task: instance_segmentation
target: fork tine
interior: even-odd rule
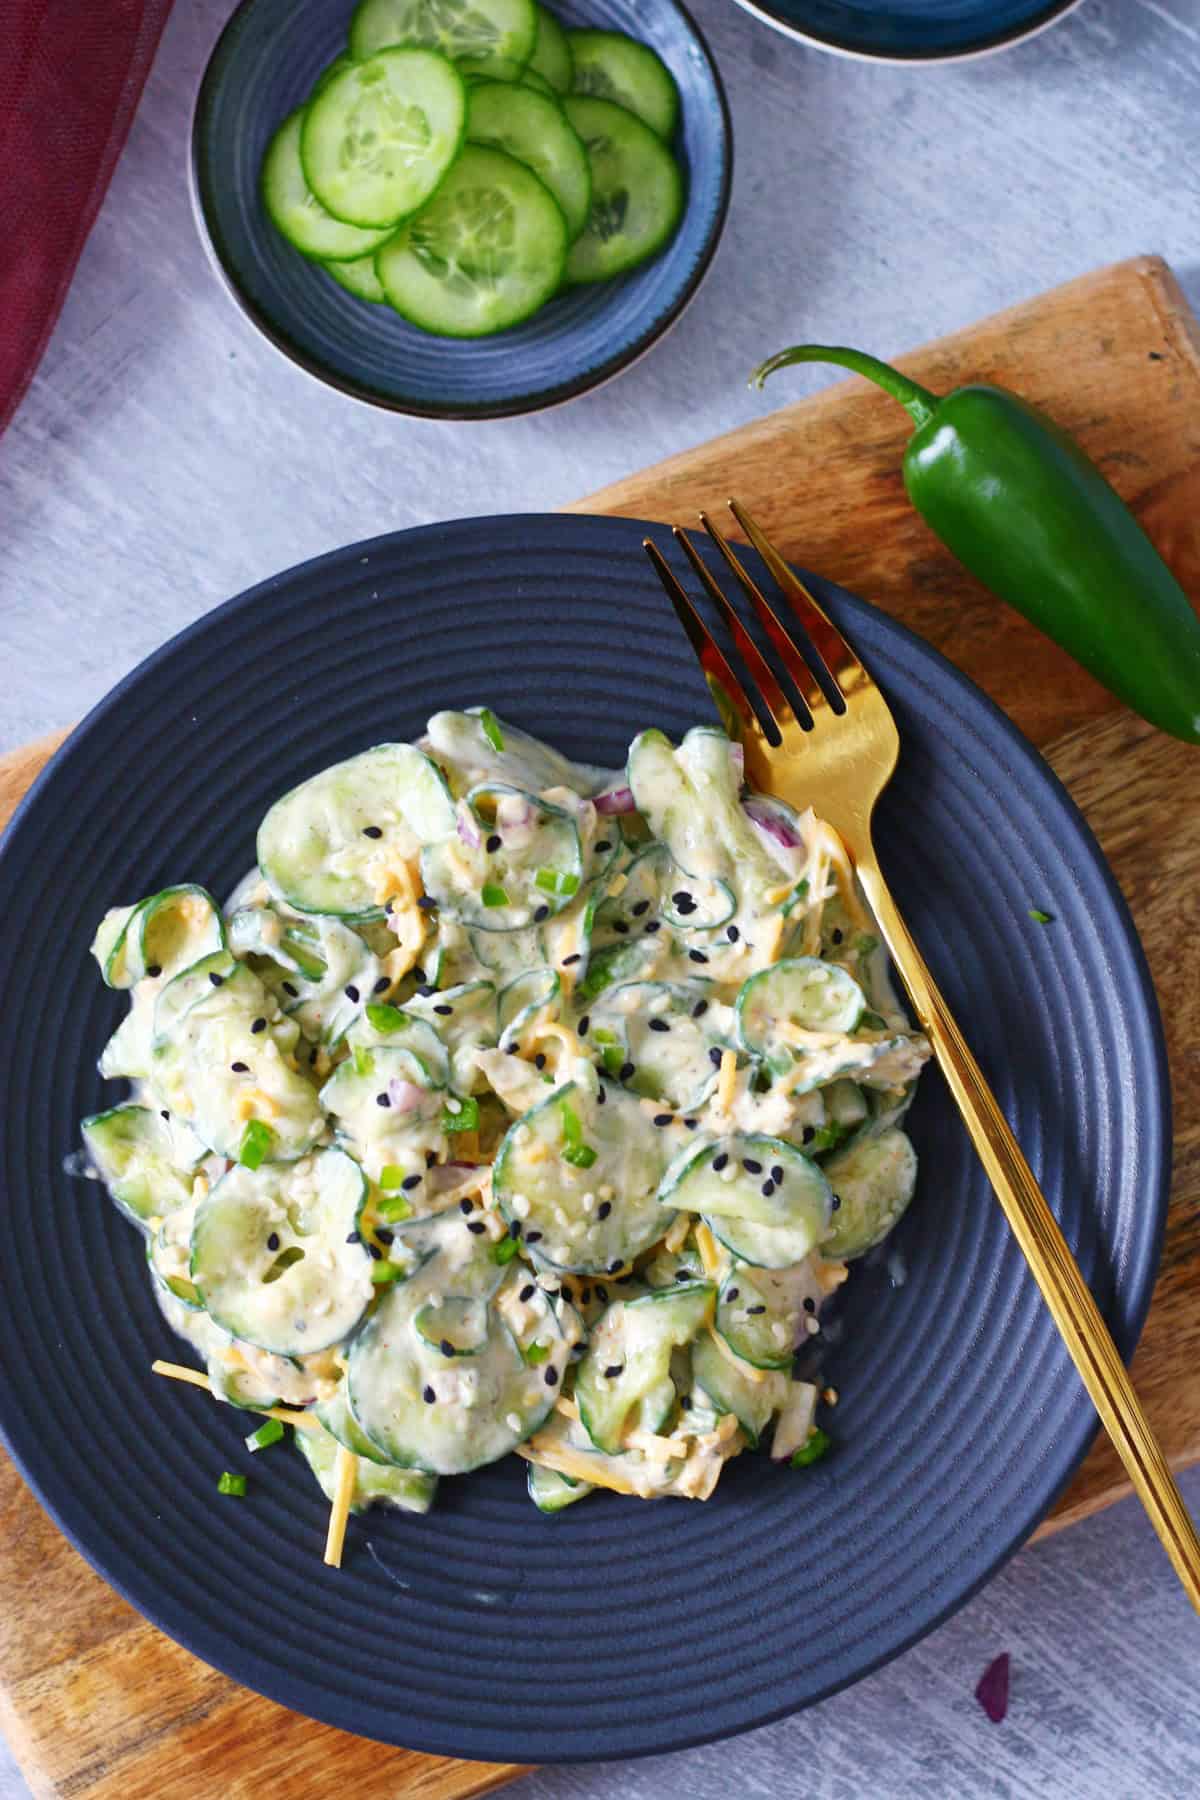
[[[817,723],[821,714],[829,710],[829,702],[814,673],[780,621],[770,604],[718,528],[706,513],[700,512],[700,521],[744,591],[806,705],[813,723]]]
[[[726,658],[712,637],[656,544],[647,537],[643,545],[697,657],[719,713],[728,730],[732,722],[739,722],[743,731],[757,736],[761,729],[751,704]],[[730,730],[730,736],[741,735]]]
[[[773,725],[778,726],[781,717],[794,716],[794,712],[770,667],[745,629],[737,613],[726,598],[715,578],[683,529],[675,526],[673,533],[709,596],[720,612],[732,636],[737,649],[761,691],[765,707]]]
[[[853,650],[808,589],[773,547],[752,518],[736,500],[730,499],[728,503],[730,511],[765,564],[802,625],[821,659],[826,672],[844,697],[872,680]]]

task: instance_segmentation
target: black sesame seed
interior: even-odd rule
[[[470,1197],[464,1197],[459,1204],[460,1210],[464,1216],[469,1216],[474,1209],[474,1202]]]
[[[486,839],[486,848],[489,853],[494,853],[500,849],[502,845],[501,835],[493,833]]]
[[[600,1221],[605,1219],[612,1213],[612,1203],[609,1201],[603,1201],[597,1209],[597,1217]]]
[[[782,1165],[775,1164],[771,1170],[771,1179],[779,1186],[784,1181],[785,1175]]]
[[[455,1353],[455,1346],[447,1339],[443,1338],[440,1342],[439,1347],[442,1354],[446,1357],[452,1357]]]
[[[534,1295],[536,1291],[535,1284],[529,1282],[520,1290],[518,1298],[523,1303],[527,1303]]]
[[[630,929],[629,924],[624,921],[618,920],[613,922],[612,930],[619,935],[627,935]]]
[[[595,1285],[595,1293],[598,1300],[603,1304],[607,1304],[609,1297],[607,1287],[598,1281]]]
[[[607,1272],[611,1275],[615,1275],[622,1269],[622,1259],[617,1258],[610,1264]]]
[[[162,966],[156,963],[148,965],[145,972],[146,976],[151,979],[155,979],[162,974]]]
[[[692,1278],[692,1272],[685,1268],[676,1269],[675,1278],[676,1282],[689,1282]]]
[[[540,923],[550,916],[550,909],[548,905],[544,904],[536,908],[533,915],[534,922]]]
[[[816,1309],[816,1304],[814,1298],[806,1296],[803,1300],[802,1305],[805,1312],[809,1314],[815,1313]]]
[[[840,1209],[842,1202],[840,1196],[834,1195],[831,1200],[831,1210],[835,1211]]]
[[[403,1190],[407,1191],[411,1191],[420,1185],[422,1178],[420,1174],[415,1174],[405,1178],[401,1185]]]
[[[483,1234],[486,1228],[484,1224],[481,1220],[472,1220],[468,1222],[468,1230],[475,1235],[479,1235]]]
[[[815,1129],[810,1126],[804,1126],[802,1134],[802,1142],[806,1144],[812,1141],[815,1136]]]
[[[432,1386],[426,1385],[423,1390],[423,1400],[428,1404],[434,1404],[436,1397],[435,1392]]]
[[[440,1003],[433,1008],[434,1013],[439,1016],[451,1016],[453,1013],[453,1008],[450,1004]]]
[[[162,1109],[160,1116],[165,1120],[169,1120],[171,1115],[168,1109]]]
[[[840,928],[835,928],[831,935],[832,941],[836,945],[840,944],[843,940],[844,934]]]
[[[756,1159],[750,1158],[743,1158],[743,1167],[747,1173],[754,1175],[761,1174],[763,1166],[762,1163]]]
[[[375,1098],[377,1106],[385,1109],[390,1108],[391,1104],[390,1096],[385,1091],[377,1094]]]
[[[688,953],[689,959],[698,964],[707,964],[709,959],[705,953],[697,949],[691,949]]]
[[[596,1099],[598,1104],[602,1105],[606,1103],[606,1091],[602,1083],[598,1088]]]
[[[209,976],[210,983],[215,987],[220,987],[224,981],[224,977],[217,973],[210,971]]]
[[[395,1234],[391,1229],[382,1226],[376,1228],[375,1235],[378,1241],[383,1244],[389,1246],[393,1243]]]
[[[541,1240],[543,1233],[539,1230],[526,1231],[526,1242],[532,1244]]]
[[[581,960],[581,953],[573,953],[562,959],[561,966],[566,967],[573,965]]]
[[[522,1226],[520,1221],[515,1219],[509,1223],[508,1233],[511,1238],[515,1240],[519,1240],[521,1236]]]
[[[736,943],[740,937],[740,933],[739,928],[735,925],[731,924],[727,930],[727,938],[729,942]]]
[[[280,1239],[277,1233],[273,1232],[269,1234],[266,1243],[268,1251],[275,1252],[279,1250],[280,1244]]]
[[[709,1049],[709,1059],[714,1067],[720,1068],[722,1061],[722,1052],[718,1047],[714,1046]]]
[[[422,967],[415,965],[409,972],[414,980],[414,981],[423,983],[426,979],[425,971]]]
[[[534,1064],[539,1071],[545,1068],[546,1062],[546,1058],[545,1054],[540,1052],[535,1055]]]
[[[597,853],[603,853],[608,851],[612,848],[611,841],[607,839],[597,841],[594,848]]]
[[[687,890],[677,890],[671,896],[673,904],[681,912],[687,913],[696,910],[696,903],[692,895]]]
[[[382,838],[383,833],[380,827],[374,825],[370,825],[363,828],[362,835],[370,839],[377,840]]]
[[[685,1118],[683,1122],[687,1129],[693,1130],[698,1128],[700,1121],[696,1118]]]
[[[709,1008],[709,1002],[706,998],[699,999],[692,1009],[691,1015],[693,1019],[697,1019],[703,1016]]]
[[[351,983],[344,988],[345,996],[353,1003],[357,1004],[360,999],[360,993],[358,988]]]
[[[669,1112],[665,1112],[654,1115],[652,1123],[657,1127],[662,1127],[669,1126],[673,1121],[673,1115]]]
[[[649,1028],[654,1031],[661,1033],[669,1032],[670,1028],[669,1023],[664,1019],[660,1017],[654,1017],[649,1020]]]
[[[259,1017],[253,1021],[251,1029],[253,1034],[258,1034],[266,1029],[267,1022],[265,1018]]]
[[[590,1024],[590,1014],[585,1014],[580,1020],[577,1027],[577,1033],[581,1038],[587,1035]]]
[[[244,1073],[249,1072],[249,1066],[243,1061],[235,1061],[230,1065],[232,1072],[239,1073]]]
[[[631,1061],[627,1061],[621,1065],[621,1067],[618,1072],[618,1077],[622,1082],[626,1082],[632,1078],[636,1071],[635,1064]]]
[[[644,935],[652,935],[658,932],[661,928],[661,921],[654,920],[650,922],[646,925]]]
[[[423,910],[431,910],[436,906],[436,902],[431,896],[423,895],[418,898],[417,903],[418,907]]]
[[[428,997],[437,991],[433,985],[426,982],[421,982],[416,989],[417,994],[422,997]]]
[[[377,1261],[382,1259],[383,1253],[381,1249],[374,1243],[367,1243],[366,1246],[371,1259]]]
[[[686,1412],[692,1409],[693,1402],[690,1397],[685,1395],[680,1398],[680,1410]]]
[[[632,909],[633,916],[640,917],[644,915],[649,909],[650,905],[649,899],[637,902]]]
[[[719,1173],[727,1166],[729,1159],[728,1153],[722,1151],[714,1158],[711,1166],[714,1171]]]
[[[765,1304],[757,1304],[746,1309],[749,1316],[756,1316],[764,1314],[767,1310]]]
[[[288,981],[284,981],[281,985],[285,993],[294,998],[298,998],[298,989]]]
[[[613,1365],[607,1366],[604,1371],[605,1378],[610,1379],[617,1379],[623,1372],[624,1364]]]
[[[390,978],[385,975],[381,975],[374,984],[373,993],[379,994],[385,991],[391,984]]]
[[[546,1368],[544,1375],[544,1383],[549,1387],[553,1387],[557,1385],[559,1378],[559,1373],[555,1367],[551,1366]]]
[[[769,1178],[762,1184],[761,1193],[764,1197],[770,1198],[775,1192],[775,1182]]]
[[[731,1303],[737,1299],[740,1291],[736,1286],[727,1290],[725,1297],[726,1301]]]
[[[432,1168],[437,1165],[437,1153],[431,1150],[425,1153],[425,1162],[427,1168]]]

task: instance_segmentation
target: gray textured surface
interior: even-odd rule
[[[598,393],[535,419],[446,427],[377,414],[324,391],[259,343],[217,290],[194,234],[185,189],[186,130],[192,94],[229,0],[180,0],[136,123],[41,371],[0,449],[0,748],[72,720],[153,646],[222,598],[286,565],[354,538],[451,514],[553,506],[752,416],[768,402],[747,392],[743,377],[756,357],[805,333],[897,351],[1106,261],[1147,249],[1166,254],[1200,305],[1200,183],[1194,151],[1200,100],[1200,11],[1195,0],[1092,0],[1049,34],[1002,57],[946,70],[908,71],[853,65],[798,48],[718,0],[694,0],[730,86],[739,161],[730,224],[710,278],[677,329],[634,371]],[[741,1741],[648,1764],[539,1773],[514,1790],[521,1800],[765,1797],[1011,1796],[1173,1800],[1200,1792],[1200,1723],[1194,1699],[1199,1632],[1139,1511],[1130,1504],[1022,1555],[962,1613],[904,1659],[812,1712]],[[989,1726],[970,1695],[982,1667],[1002,1648],[1014,1653],[1013,1706],[1005,1726]],[[26,1793],[0,1748],[0,1800]],[[772,406],[822,379],[798,373],[769,396]],[[1192,1507],[1200,1507],[1200,1473],[1185,1484]]]

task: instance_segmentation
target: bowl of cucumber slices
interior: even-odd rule
[[[698,29],[678,0],[643,9],[633,0],[461,0],[243,0],[216,44],[200,88],[192,132],[192,194],[201,232],[218,274],[243,313],[283,353],[320,380],[363,401],[414,415],[475,420],[533,411],[584,393],[628,366],[675,322],[697,289],[717,248],[728,205],[732,167],[731,126],[721,79]]]

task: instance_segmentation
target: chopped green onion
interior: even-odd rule
[[[603,1045],[613,1045],[618,1041],[614,1033],[603,1027],[596,1027],[592,1032],[593,1040]]]
[[[184,1278],[172,1275],[166,1277],[166,1285],[170,1292],[186,1304],[196,1306],[200,1304],[200,1297],[199,1292],[193,1283]]]
[[[527,1364],[535,1366],[545,1361],[550,1354],[550,1346],[536,1341],[523,1350],[522,1355]]]
[[[568,1147],[575,1148],[583,1144],[582,1128],[578,1115],[570,1104],[565,1100],[560,1103],[559,1111],[562,1124],[564,1139]]]
[[[504,740],[497,718],[490,708],[483,708],[479,715],[480,726],[487,741],[496,752],[502,753],[505,747]]]
[[[401,1188],[406,1177],[406,1171],[401,1165],[389,1164],[382,1168],[379,1178],[378,1185],[385,1190],[393,1190]]]
[[[247,1490],[247,1481],[245,1476],[224,1471],[220,1476],[217,1486],[219,1494],[244,1497]]]
[[[491,883],[484,883],[481,892],[482,904],[488,908],[495,908],[507,906],[510,902],[504,887]]]
[[[790,1460],[793,1468],[807,1467],[822,1459],[832,1447],[832,1439],[820,1427],[814,1427],[804,1445],[794,1453]]]
[[[578,876],[574,873],[557,871],[547,867],[539,870],[535,877],[536,886],[544,892],[571,898],[577,891],[580,884]]]
[[[575,1167],[587,1169],[593,1166],[597,1159],[597,1152],[593,1147],[584,1144],[565,1148],[563,1152],[563,1160]]]
[[[832,1121],[816,1129],[814,1137],[805,1147],[809,1153],[818,1153],[832,1149],[841,1143],[851,1130],[850,1126],[836,1121]]]
[[[261,1121],[253,1119],[246,1124],[239,1147],[238,1160],[241,1165],[252,1171],[256,1170],[268,1156],[275,1143],[275,1134],[271,1128]]]
[[[253,1452],[268,1447],[280,1441],[285,1435],[285,1429],[281,1420],[269,1418],[254,1432],[245,1439],[246,1447]]]
[[[518,1253],[518,1241],[510,1237],[506,1237],[492,1246],[491,1255],[492,1262],[502,1267],[510,1262]]]
[[[479,1104],[472,1096],[459,1099],[459,1109],[456,1113],[447,1106],[443,1108],[441,1122],[442,1129],[447,1133],[465,1132],[477,1129],[479,1124]]]
[[[861,933],[857,939],[855,947],[860,954],[867,955],[872,953],[878,948],[879,942],[877,937],[869,933]]]
[[[411,1207],[402,1194],[394,1193],[381,1197],[376,1209],[380,1219],[390,1223],[406,1220],[411,1216]]]
[[[809,883],[807,878],[801,878],[783,904],[782,911],[784,917],[788,917],[798,903],[807,896],[809,889]]]
[[[620,1046],[607,1046],[602,1050],[601,1057],[606,1072],[614,1076],[618,1075],[624,1063],[624,1054]]]
[[[365,1009],[368,1021],[375,1030],[385,1034],[391,1033],[402,1029],[408,1021],[400,1009],[388,1003],[369,1003]]]
[[[375,1067],[374,1057],[371,1051],[360,1045],[355,1047],[353,1060],[355,1074],[359,1076],[366,1076],[372,1073]]]
[[[1042,924],[1047,924],[1053,922],[1053,915],[1041,909],[1035,908],[1029,908],[1029,917],[1035,922]]]
[[[381,1286],[388,1285],[400,1278],[405,1272],[402,1266],[387,1259],[372,1263],[370,1277],[372,1284]]]
[[[887,1030],[887,1023],[879,1014],[872,1011],[864,1011],[860,1018],[859,1025],[868,1029],[877,1030]]]

